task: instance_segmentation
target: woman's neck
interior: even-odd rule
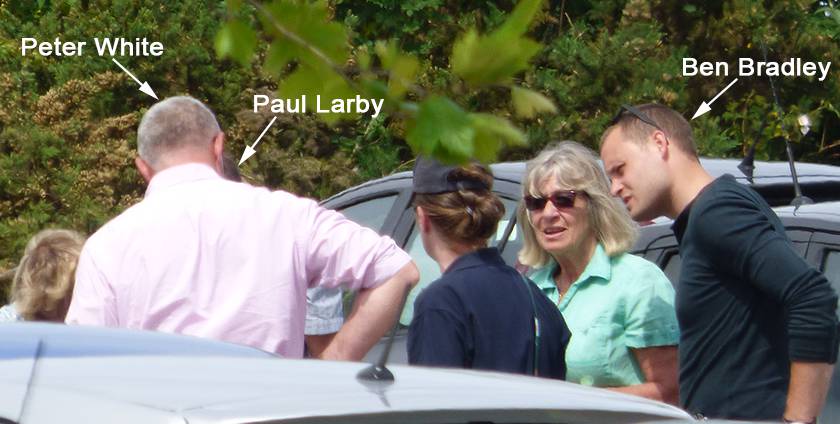
[[[554,258],[558,265],[553,277],[558,289],[563,293],[579,278],[589,263],[595,251],[597,244],[597,240],[593,238],[583,243],[581,248],[573,249],[561,255],[553,255]]]
[[[469,246],[461,244],[443,242],[439,244],[430,255],[439,265],[442,273],[448,269],[455,260],[464,255],[484,247],[486,246]]]

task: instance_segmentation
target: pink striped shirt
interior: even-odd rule
[[[353,289],[377,286],[387,280],[410,261],[410,257],[390,240],[345,218],[339,213],[318,206],[314,201],[289,194],[225,180],[210,167],[199,164],[186,164],[167,169],[155,175],[149,185],[144,199],[109,222],[87,240],[80,257],[73,296],[66,323],[158,330],[223,340],[252,346],[290,357],[302,357],[305,313],[305,289],[319,285],[334,287],[340,285]]]

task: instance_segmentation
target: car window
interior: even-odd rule
[[[374,198],[357,203],[339,210],[345,217],[365,227],[370,228],[380,233],[383,226],[397,198],[396,194]],[[311,299],[319,297],[323,300],[324,304],[329,304],[336,297],[341,297],[342,309],[345,320],[351,311],[354,298],[354,292],[350,291],[344,291],[340,288],[319,288],[312,288],[307,291],[307,299]]]
[[[663,271],[666,275],[670,281],[673,286],[676,287],[679,279],[679,275],[681,266],[681,258],[677,250],[673,250],[673,251],[666,253],[666,258],[664,262],[662,267]]]
[[[380,231],[398,195],[392,195],[388,196],[380,197],[361,202],[339,210],[347,218],[361,225],[372,229],[378,232]]]
[[[406,326],[410,324],[414,311],[414,302],[419,294],[426,287],[442,275],[438,265],[425,251],[417,226],[415,225],[410,234],[405,249],[415,261],[420,273],[420,280],[417,285],[410,293],[408,297],[399,322]],[[487,243],[491,246],[497,246],[501,240],[507,227],[515,213],[517,202],[511,199],[501,198],[505,208],[505,215],[498,225],[496,233]],[[505,249],[505,259],[512,265],[522,241],[515,227],[509,237],[508,244]],[[512,255],[512,261],[508,256]]]
[[[490,246],[497,246],[501,243],[507,228],[515,216],[518,205],[518,201],[508,198],[500,197],[505,207],[505,217],[499,222],[496,234],[490,241]],[[502,252],[505,262],[512,266],[517,262],[517,256],[523,245],[523,238],[519,230],[518,225],[514,225]]]
[[[840,293],[840,250],[827,250],[826,253],[823,265],[823,272],[837,293]],[[838,308],[838,315],[840,315],[840,308]]]

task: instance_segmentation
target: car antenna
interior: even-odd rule
[[[791,203],[796,209],[803,204],[813,204],[813,200],[803,195],[801,189],[795,167],[794,157],[791,145],[787,137],[784,137],[785,145],[794,188],[794,192],[795,196]],[[768,76],[774,100],[774,104],[778,114],[781,117],[783,113],[778,97],[773,78],[768,73]],[[761,45],[765,63],[768,61],[767,54],[767,48],[766,43],[762,40]],[[800,122],[801,126],[800,131],[804,131],[803,136],[809,131],[810,120],[807,121],[808,126],[802,125],[800,116]],[[782,127],[782,132],[786,133],[783,119],[779,122]]]
[[[760,137],[763,132],[766,125],[768,113],[763,116],[758,135],[758,137],[751,144],[747,153],[737,167],[747,179],[751,185],[755,183],[753,179],[755,166],[754,163],[756,146]]]
[[[364,382],[386,382],[390,383],[394,381],[394,377],[390,370],[387,369],[386,365],[396,334],[396,332],[400,324],[400,316],[403,310],[411,288],[409,285],[406,289],[401,301],[400,307],[398,310],[396,322],[392,328],[382,352],[376,362],[360,371],[355,378]]]

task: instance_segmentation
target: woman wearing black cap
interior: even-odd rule
[[[420,294],[415,303],[413,320],[409,328],[408,349],[409,360],[411,364],[493,370],[563,379],[566,371],[564,355],[570,334],[559,311],[541,292],[538,288],[505,263],[497,249],[487,247],[487,239],[496,232],[498,222],[504,214],[504,204],[491,192],[493,177],[486,168],[477,164],[460,167],[445,166],[426,158],[418,158],[414,173],[414,186],[417,221],[425,250],[440,265],[443,275]]]

